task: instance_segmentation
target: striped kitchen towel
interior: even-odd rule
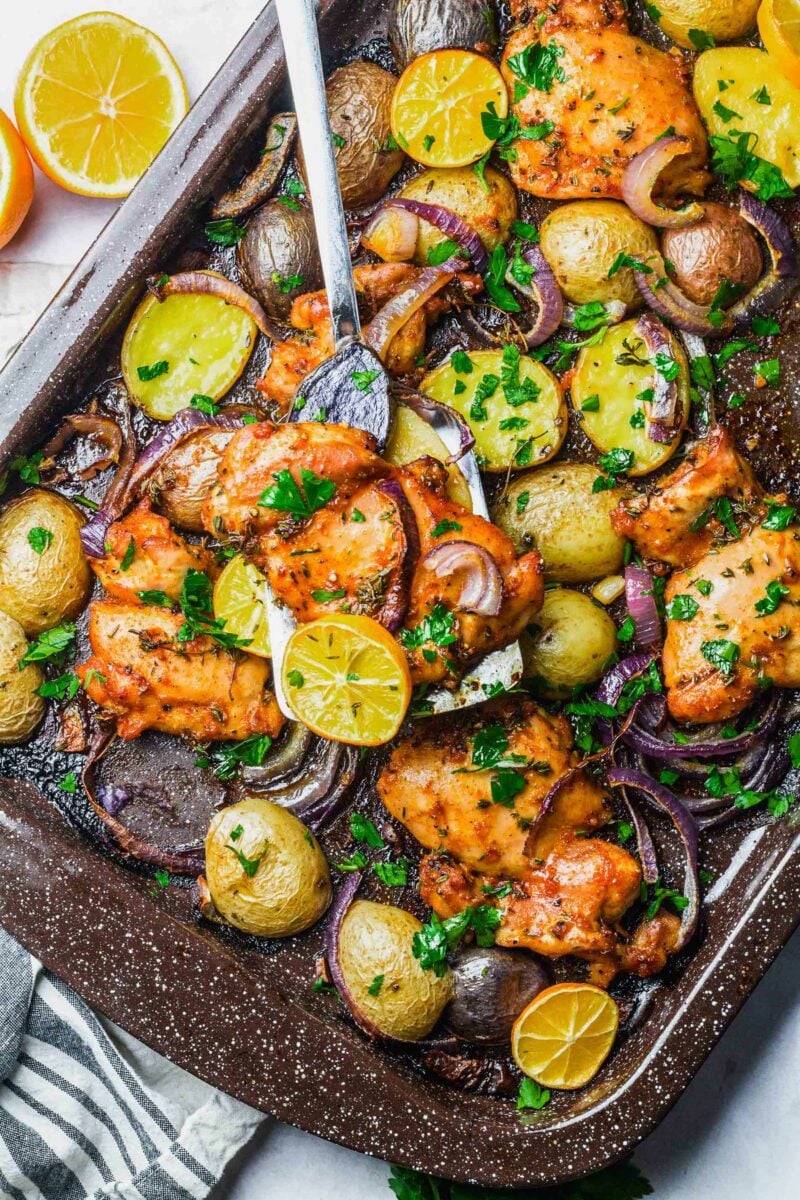
[[[261,1114],[199,1081],[96,1016],[89,1007],[0,928],[0,1200],[101,1200],[199,1200],[207,1195],[233,1154],[249,1139],[262,1119]]]

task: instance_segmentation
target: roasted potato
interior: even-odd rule
[[[489,51],[498,41],[491,0],[394,0],[391,11],[388,32],[388,39],[398,66],[403,69],[414,59],[426,53],[443,48]]]
[[[390,111],[396,80],[391,74],[372,62],[356,60],[334,71],[326,83],[326,94],[342,196],[346,208],[357,208],[380,199],[403,164],[404,154],[390,138],[391,132]],[[298,166],[305,179],[305,170],[301,145],[298,151]]]
[[[412,938],[422,927],[417,918],[403,909],[393,906],[358,900],[349,909],[342,923],[339,945],[339,965],[354,1005],[387,1037],[410,1041],[422,1038],[434,1027],[452,994],[452,978],[449,970],[440,978],[431,970],[423,969],[412,953]]]
[[[206,533],[201,516],[202,504],[216,481],[220,459],[226,445],[233,435],[231,430],[207,428],[199,430],[179,443],[164,459],[150,481],[149,490],[156,505],[172,524],[182,529],[197,533]]]
[[[471,167],[449,169],[439,168],[425,170],[405,185],[399,194],[401,197],[445,207],[455,213],[474,229],[488,252],[508,239],[512,222],[518,218],[518,206],[516,190],[506,177],[491,167],[487,167],[485,174],[488,193]],[[448,239],[438,229],[421,219],[414,261],[420,265],[427,265],[430,249]]]
[[[215,908],[226,922],[245,932],[262,936],[285,937],[300,933],[318,921],[329,905],[332,892],[328,864],[313,834],[289,811],[259,796],[248,796],[243,800],[218,812],[212,819],[206,839],[206,877]]]
[[[323,281],[313,218],[310,207],[302,204],[294,210],[275,199],[258,209],[248,223],[245,235],[237,245],[237,261],[242,282],[246,290],[256,296],[270,315],[284,322],[288,320],[294,298],[300,294],[320,289]]]
[[[599,678],[606,663],[616,648],[617,628],[605,610],[583,593],[569,589],[555,588],[546,592],[542,607],[520,641],[526,678],[535,680],[542,692],[554,697],[569,695],[574,688],[591,683]]]
[[[445,1012],[445,1021],[456,1036],[471,1042],[493,1044],[508,1042],[514,1022],[521,1012],[541,991],[552,983],[552,974],[544,961],[530,953],[496,947],[484,948],[472,946],[461,951],[453,966],[454,995]]]
[[[400,403],[396,408],[394,421],[384,455],[387,461],[394,465],[401,466],[427,455],[445,463],[450,454],[435,431],[411,409]],[[449,464],[447,491],[452,499],[471,511],[472,501],[468,486],[457,464]]]
[[[611,527],[610,514],[626,494],[626,489],[618,487],[593,494],[592,485],[599,475],[596,466],[584,463],[560,463],[543,467],[515,478],[504,492],[492,513],[493,520],[511,539],[519,554],[536,547],[542,556],[546,580],[567,583],[589,582],[617,571],[622,567],[625,542]]]
[[[424,379],[420,388],[428,395],[457,409],[466,419],[475,435],[475,451],[482,469],[493,472],[517,469],[546,461],[557,453],[567,431],[567,411],[559,381],[543,364],[526,355],[521,356],[512,373],[517,379],[514,387],[503,382],[508,373],[508,359],[514,347],[506,347],[505,351],[488,350],[471,352],[449,359]]]
[[[80,541],[81,517],[71,504],[55,493],[37,489],[29,491],[10,503],[0,515],[0,608],[20,623],[27,636],[37,636],[46,630],[77,616],[88,598],[91,576]]]
[[[644,341],[635,332],[636,320],[629,320],[608,329],[601,344],[585,347],[580,351],[570,387],[573,406],[580,415],[585,433],[604,455],[614,450],[630,451],[634,458],[624,473],[634,476],[647,474],[663,464],[673,455],[680,442],[680,433],[685,426],[690,406],[689,368],[684,350],[673,333],[669,333],[670,357],[679,365],[676,382],[681,410],[681,418],[676,436],[669,443],[650,440],[645,422],[644,399],[648,389],[652,389],[657,369],[651,364]]]
[[[0,611],[0,744],[17,744],[25,741],[34,733],[42,718],[46,703],[36,692],[43,682],[42,674],[37,664],[29,664],[20,670],[20,662],[27,650],[27,641],[22,626],[5,612]]]
[[[724,47],[707,50],[697,58],[694,75],[694,94],[701,113],[711,135],[735,139],[736,131],[746,131],[757,136],[749,147],[753,153],[778,167],[791,188],[800,185],[800,91],[787,81],[776,67],[771,57],[762,50],[750,47]],[[721,81],[726,86],[722,92],[718,86]]]
[[[651,6],[658,11],[657,25],[677,44],[688,49],[699,49],[702,44],[702,34],[709,34],[716,43],[737,40],[746,36],[755,28],[756,16],[761,0],[658,0],[657,6]]]
[[[557,206],[544,220],[540,228],[541,248],[556,277],[560,288],[566,299],[578,305],[595,302],[623,301],[631,310],[643,304],[630,267],[613,270],[618,256],[623,253],[645,262],[659,250],[655,232],[621,202],[610,200],[581,200]]]
[[[671,277],[688,298],[699,304],[711,305],[724,281],[742,288],[733,299],[751,289],[761,276],[763,264],[759,241],[749,223],[735,210],[725,205],[711,202],[703,204],[704,216],[702,220],[685,228],[667,229],[662,234],[662,249],[664,257],[671,265]]]

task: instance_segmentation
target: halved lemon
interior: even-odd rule
[[[7,115],[0,109],[0,247],[5,246],[18,230],[29,210],[34,195],[34,182],[33,169],[22,139]]]
[[[403,650],[387,630],[371,618],[357,615],[333,614],[299,626],[288,640],[283,663],[283,686],[287,701],[297,719],[317,734],[331,740],[366,746],[384,744],[396,734],[405,716],[411,696],[410,673]]]
[[[246,648],[248,652],[261,657],[271,657],[265,590],[267,586],[266,577],[240,553],[232,558],[222,571],[215,584],[213,594],[214,617],[225,620],[225,631],[250,642]]]
[[[495,65],[478,53],[461,50],[439,50],[420,56],[407,67],[397,83],[392,101],[391,118],[393,137],[412,158],[427,166],[453,168],[469,165],[483,156],[495,142],[483,130],[482,115],[493,103],[495,115],[503,119],[508,113],[508,94],[503,78]]]
[[[190,406],[194,397],[215,401],[223,397],[240,377],[255,347],[258,331],[254,321],[245,311],[215,295],[176,293],[161,301],[155,295],[147,295],[135,311],[124,337],[121,355],[123,377],[132,400],[155,420],[169,420],[179,411]]]
[[[593,985],[578,983],[561,983],[545,989],[526,1007],[514,1023],[511,1039],[512,1054],[520,1070],[544,1087],[563,1090],[577,1089],[588,1083],[599,1070],[612,1048],[619,1025],[618,1007],[608,993]]]
[[[765,48],[782,74],[795,86],[800,88],[800,0],[763,0],[757,15],[758,28]]]
[[[119,198],[128,194],[189,109],[188,93],[180,70],[165,44],[152,31],[109,11],[81,15],[57,27],[34,46],[23,66],[16,88],[15,109],[19,130],[36,164],[56,183],[73,192],[94,197]]]

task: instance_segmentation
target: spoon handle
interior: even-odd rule
[[[314,0],[275,0],[303,151],[305,170],[311,198],[319,251],[333,327],[334,346],[336,352],[361,333],[345,219],[334,154],[316,20]]]

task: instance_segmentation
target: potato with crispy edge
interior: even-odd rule
[[[248,796],[243,800],[216,813],[210,824],[206,840],[206,877],[215,908],[226,922],[245,932],[260,936],[285,937],[300,933],[318,921],[329,906],[332,892],[330,872],[324,855],[312,833],[291,812],[259,796]]]
[[[612,528],[610,514],[625,496],[627,490],[620,486],[593,494],[592,487],[598,476],[598,469],[591,464],[566,462],[545,466],[515,477],[493,508],[492,519],[511,539],[518,554],[535,548],[542,555],[546,580],[567,583],[589,582],[616,572],[622,567],[625,542]]]
[[[569,695],[574,688],[594,682],[601,676],[604,666],[615,651],[617,638],[616,626],[607,613],[589,597],[580,592],[562,587],[546,591],[543,605],[521,640],[525,677],[536,681],[545,694],[555,697]]]
[[[24,631],[20,624],[5,612],[0,611],[0,744],[18,744],[24,742],[34,733],[44,714],[45,702],[36,692],[44,680],[37,664],[29,664],[20,670],[20,663],[28,647]]]
[[[81,518],[77,511],[67,500],[53,492],[36,489],[27,492],[10,503],[0,515],[0,608],[19,622],[27,636],[36,636],[64,621],[74,619],[84,606],[89,593],[91,578],[80,540]]]
[[[404,186],[399,194],[402,198],[444,207],[458,215],[476,231],[488,253],[508,239],[512,223],[518,218],[517,192],[510,181],[498,171],[490,167],[485,170],[485,188],[472,167],[459,168],[437,168],[425,170]],[[446,235],[433,225],[421,219],[414,261],[419,265],[428,265],[430,250],[447,240]]]
[[[642,299],[636,285],[632,268],[624,266],[615,267],[621,253],[645,263],[659,251],[655,232],[621,202],[610,200],[580,200],[558,206],[545,218],[540,230],[541,248],[566,299],[578,305],[595,302],[623,301],[630,309],[641,307]]]
[[[677,44],[687,49],[697,50],[708,44],[703,35],[710,35],[715,43],[737,40],[746,36],[755,28],[756,16],[761,0],[658,0],[657,8],[658,14],[657,25]]]
[[[349,909],[342,923],[339,941],[339,965],[354,1004],[384,1036],[406,1041],[418,1040],[430,1032],[437,1022],[452,995],[452,978],[449,968],[441,978],[431,970],[424,970],[412,952],[413,936],[423,928],[417,918],[403,909],[393,906],[358,900]]]
[[[403,164],[404,153],[391,138],[390,110],[396,82],[394,76],[372,62],[357,60],[335,70],[326,81],[326,95],[340,185],[345,208],[357,208],[380,199]],[[306,177],[301,145],[298,151],[298,164],[301,174]]]

